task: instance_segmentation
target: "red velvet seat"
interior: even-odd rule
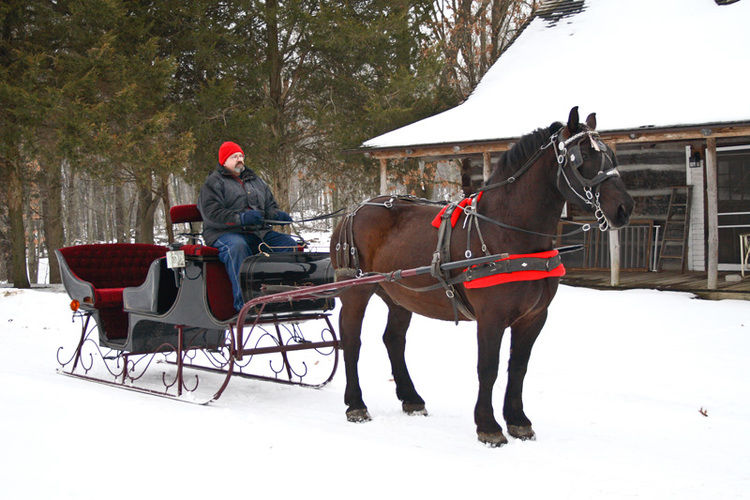
[[[181,248],[185,253],[186,256],[204,257],[218,257],[219,251],[217,248],[198,244],[192,244],[188,245],[183,245]]]
[[[231,289],[231,284],[224,265],[218,261],[219,249],[197,243],[199,240],[197,232],[185,233],[194,243],[182,246],[181,249],[185,252],[186,258],[205,262],[206,296],[211,313],[219,320],[227,320],[235,314]],[[202,216],[194,203],[187,205],[177,205],[170,208],[170,217],[173,224],[202,222]]]
[[[184,223],[189,224],[202,222],[202,215],[195,204],[189,204],[185,205],[177,205],[170,208],[170,218],[173,224]],[[197,243],[199,234],[195,232],[183,233],[183,235],[188,236],[193,243],[181,247],[186,256],[199,257],[199,258],[210,257],[218,257],[219,253],[218,249]],[[191,231],[193,230],[191,225]]]
[[[58,249],[64,260],[61,264],[67,266],[74,278],[83,283],[89,283],[93,288],[93,297],[72,297],[84,304],[89,304],[100,312],[101,326],[109,339],[124,338],[127,334],[127,315],[123,310],[122,294],[124,288],[141,285],[146,277],[150,266],[153,261],[165,255],[167,248],[160,245],[115,243],[117,244],[102,244],[80,245]]]
[[[202,222],[202,217],[198,209],[196,204],[189,204],[185,205],[177,205],[170,208],[170,219],[172,224],[183,223]]]
[[[122,307],[123,299],[123,288],[97,288],[95,291],[95,295],[94,306],[100,309],[107,308]]]

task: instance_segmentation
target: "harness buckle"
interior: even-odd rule
[[[455,295],[452,289],[446,289],[445,293],[448,298],[453,299]]]
[[[384,202],[383,206],[388,209],[392,208],[393,206],[394,198],[391,197],[390,199],[385,202]]]

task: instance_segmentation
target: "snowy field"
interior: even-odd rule
[[[318,390],[234,379],[220,401],[208,406],[197,406],[89,383],[55,374],[57,346],[75,347],[77,325],[71,322],[67,295],[59,289],[34,290],[0,289],[0,387],[3,404],[0,413],[0,499],[213,498],[226,495],[250,498],[469,498],[475,494],[496,498],[750,498],[750,303],[739,301],[701,301],[687,294],[650,291],[598,291],[563,286],[551,308],[550,317],[533,353],[525,391],[525,406],[537,433],[536,442],[514,440],[500,449],[487,448],[476,440],[472,412],[477,388],[474,326],[414,318],[408,339],[407,356],[416,386],[427,402],[429,417],[411,417],[401,414],[381,337],[386,306],[373,300],[367,313],[361,364],[362,387],[374,421],[362,425],[345,422],[343,398],[344,374],[341,368],[330,385]],[[496,409],[500,413],[505,380],[502,372],[495,395]],[[507,337],[502,354],[507,358]]]

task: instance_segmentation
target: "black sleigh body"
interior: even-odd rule
[[[193,230],[190,244],[169,248],[157,245],[116,243],[73,246],[56,250],[64,286],[72,301],[71,305],[81,322],[81,335],[74,353],[66,357],[63,347],[58,350],[59,371],[64,374],[171,397],[183,398],[183,393],[197,392],[198,376],[184,376],[187,369],[219,374],[219,390],[202,398],[207,402],[218,399],[233,375],[304,385],[320,386],[331,380],[338,364],[338,339],[328,317],[334,305],[332,297],[267,304],[258,308],[238,325],[229,278],[215,248],[198,243]],[[334,280],[328,253],[299,251],[274,253],[262,252],[248,258],[242,265],[240,279],[245,301],[283,290],[326,283]],[[332,367],[310,383],[310,366],[320,362],[296,361],[301,352],[331,360]],[[172,223],[195,223],[201,220],[195,204],[172,207]],[[322,320],[324,326],[311,338],[302,333],[302,324],[321,324],[311,320]],[[264,364],[252,360],[256,357],[270,358]],[[162,383],[148,385],[147,379],[160,379]],[[158,366],[159,374],[152,376],[153,366]],[[262,368],[258,374],[251,364]]]

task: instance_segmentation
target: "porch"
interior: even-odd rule
[[[562,284],[600,289],[618,290],[644,288],[649,289],[690,292],[704,299],[718,300],[723,299],[750,300],[750,276],[747,272],[744,278],[737,272],[719,272],[716,290],[707,290],[707,272],[692,272],[682,273],[678,271],[661,271],[657,272],[621,270],[618,286],[610,286],[610,270],[571,269],[562,280]]]

